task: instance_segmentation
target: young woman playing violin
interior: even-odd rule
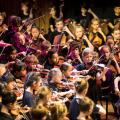
[[[73,39],[73,41],[71,43],[71,47],[75,44],[79,45],[80,47],[79,46],[80,50],[80,54],[83,50],[84,49],[86,49],[84,48],[89,47],[93,50],[94,48],[92,44],[90,42],[87,37],[84,33],[84,30],[82,26],[78,25],[76,26],[75,27],[74,33],[75,35],[75,39]]]

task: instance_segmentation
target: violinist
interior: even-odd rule
[[[16,16],[10,16],[8,20],[8,30],[6,30],[3,37],[3,41],[7,43],[13,43],[14,41],[12,39],[15,34],[15,33],[19,31],[19,27],[21,26],[22,22],[20,17]]]
[[[15,94],[16,93],[10,92],[5,92],[2,96],[2,106],[0,112],[0,119],[3,120],[14,120],[14,118],[12,116],[11,111],[15,103],[17,98]]]
[[[65,61],[62,65],[61,63],[60,69],[63,75],[63,79],[65,79],[69,78],[72,73],[73,67],[72,65],[66,62]]]
[[[89,48],[85,48],[82,53],[82,57],[83,63],[79,64],[76,69],[79,71],[86,70],[87,70],[91,67],[93,60],[93,54],[94,54],[93,50]],[[84,75],[84,72],[83,73]]]
[[[35,107],[38,108],[39,106],[40,105],[44,105],[42,106],[48,107],[49,102],[51,102],[52,98],[52,93],[51,89],[47,86],[41,86],[38,91],[37,93],[37,97]]]
[[[113,36],[109,36],[111,35],[107,36],[106,41],[106,45],[109,46],[110,50],[111,52],[113,48],[114,50],[114,46],[115,44]]]
[[[39,62],[37,57],[33,54],[32,55],[28,55],[25,59],[24,61],[27,67],[27,71],[30,72],[31,71],[35,71],[36,69],[36,67],[35,67]]]
[[[49,108],[51,115],[51,119],[54,120],[69,120],[68,116],[67,118],[68,111],[67,113],[67,108],[65,104],[58,101],[54,102],[53,101],[53,105],[52,103]]]
[[[75,84],[76,95],[71,102],[70,107],[70,111],[69,109],[70,115],[70,119],[72,120],[76,120],[78,115],[79,115],[80,110],[79,105],[77,102],[77,99],[82,99],[86,96],[88,88],[89,85],[87,81],[82,79],[81,81],[76,81]]]
[[[93,50],[89,48],[85,48],[82,53],[82,57],[83,63],[79,64],[78,65],[76,68],[79,72],[80,70],[80,74],[85,75],[89,75],[93,77],[88,80],[89,84],[89,89],[87,94],[95,103],[97,99],[97,93],[98,95],[96,88],[97,90],[96,86],[96,82],[95,81],[97,70],[95,69],[93,69],[93,59],[94,51]]]
[[[37,106],[39,107],[33,107],[31,111],[32,120],[46,120],[50,118],[48,117],[50,112],[48,111],[50,110],[42,105]]]
[[[102,63],[106,65],[108,67],[114,72],[116,73],[114,74],[120,74],[120,69],[116,59],[114,55],[114,53],[111,53],[110,55],[110,48],[107,46],[105,45],[101,47],[100,52],[102,56],[103,54],[102,60],[101,58],[100,63]],[[113,55],[112,56],[112,54],[113,54]]]
[[[74,31],[75,35],[75,39],[73,39],[73,42],[72,40],[70,47],[71,45],[71,47],[75,45],[73,44],[79,45],[80,53],[84,50],[82,49],[86,49],[84,48],[89,47],[93,50],[94,48],[92,44],[90,42],[87,37],[84,33],[85,32],[82,26],[78,25],[76,27],[75,25],[75,30]]]
[[[91,20],[90,31],[89,29],[88,37],[91,43],[95,48],[94,47],[95,51],[98,51],[98,48],[102,45],[104,45],[106,41],[106,37],[104,33],[103,32],[100,27],[100,23],[99,19],[95,19],[95,18]]]
[[[20,79],[21,82],[22,80],[23,84],[25,82],[27,73],[26,66],[23,62],[19,61],[19,62],[13,64],[13,66],[11,72],[14,76],[16,79]]]
[[[31,31],[31,35],[33,44],[34,44],[39,47],[40,47],[40,44],[44,41],[41,39],[40,38],[39,34],[40,36],[40,31],[38,27],[36,26],[32,26]]]
[[[13,75],[11,74],[8,75],[10,76],[6,76],[6,80],[5,85],[7,91],[14,92],[15,88],[15,79]]]
[[[61,97],[65,97],[66,96],[68,98],[70,98],[72,95],[73,97],[74,91],[69,89],[70,88],[68,84],[65,83],[67,82],[63,82],[62,79],[62,73],[59,68],[54,68],[52,69],[51,69],[48,75],[48,84],[51,90],[57,94],[57,95]]]
[[[77,21],[84,27],[84,29],[88,28],[89,24],[89,22],[90,22],[92,18],[98,18],[97,15],[89,8],[88,10],[87,7],[84,5],[82,5],[80,9],[81,14],[80,15]]]
[[[16,51],[15,47],[11,46],[7,46],[9,47],[6,47],[3,54],[2,53],[1,63],[5,64],[9,62],[12,62],[17,60],[17,49]]]
[[[76,67],[78,64],[82,63],[82,60],[80,54],[80,46],[77,44],[75,44],[75,45],[71,47],[70,52],[67,57],[69,62],[73,65],[72,66]]]
[[[46,69],[50,69],[49,70],[53,68],[55,67],[53,66],[56,66],[58,64],[59,60],[59,58],[57,50],[53,49],[52,49],[50,50],[49,50],[47,54],[47,58],[48,58],[44,65],[45,70]],[[41,57],[41,59],[42,59],[42,58]]]
[[[42,84],[42,82],[39,74],[35,72],[32,72],[29,77],[28,76],[25,84],[25,88],[23,96],[23,100],[21,101],[23,101],[23,105],[27,105],[28,107],[32,107],[35,103],[35,98],[36,100],[35,94],[36,96],[37,91]]]

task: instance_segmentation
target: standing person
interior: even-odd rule
[[[31,18],[33,18],[32,9],[30,7],[30,3],[27,1],[23,1],[22,3],[21,1],[21,5],[20,8],[21,6],[21,11],[19,15],[21,17],[22,21],[22,22],[26,22],[25,21]]]
[[[97,15],[89,8],[88,10],[85,6],[81,6],[80,12],[81,12],[78,22],[85,28],[83,29],[87,29],[89,26],[90,21],[94,18],[97,18],[98,19]]]
[[[116,26],[119,21],[120,23],[120,5],[115,5],[117,6],[114,6],[113,11],[113,15],[112,13],[110,17],[112,25],[115,27]]]
[[[49,32],[48,33],[51,44],[52,42],[52,38],[51,38],[54,31],[55,31],[56,27],[56,22],[54,21],[58,20],[56,19],[62,19],[63,15],[61,13],[59,17],[60,18],[57,17],[56,12],[57,12],[55,6],[53,6],[50,8],[50,12],[49,25]]]

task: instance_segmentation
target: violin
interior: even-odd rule
[[[68,90],[73,89],[74,89],[74,84],[72,82],[68,83],[64,82],[61,82],[56,84],[57,86],[57,88],[62,89],[70,89]]]
[[[26,113],[30,111],[30,108],[26,106],[22,107],[18,104],[16,103],[12,108],[10,112],[13,116],[15,116],[16,119],[20,118],[18,119],[22,118],[26,120],[30,120],[29,119],[26,114]]]

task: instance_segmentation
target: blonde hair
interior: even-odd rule
[[[76,25],[74,28],[74,36],[75,34],[77,29],[81,29],[84,34],[84,28],[80,25]]]
[[[43,118],[48,116],[49,110],[41,104],[39,106],[32,108],[31,113],[33,119],[36,120],[38,120],[41,119],[39,120],[43,119]]]
[[[58,120],[64,116],[65,114],[66,116],[68,112],[67,111],[66,105],[60,102],[56,101],[57,102],[52,103],[49,108],[50,112],[51,112],[51,116],[52,120]]]
[[[37,95],[38,93],[38,101],[40,99],[44,99],[47,95],[51,94],[51,90],[46,86],[42,86],[41,88],[40,86],[40,90],[39,88]]]
[[[96,18],[93,18],[91,21],[91,22],[89,26],[89,32],[92,32],[93,30],[92,26],[93,22],[97,21],[100,25],[100,20]]]
[[[25,60],[25,62],[29,62],[27,63],[33,62],[37,64],[39,63],[38,59],[35,55],[31,54],[33,55],[28,55]]]

